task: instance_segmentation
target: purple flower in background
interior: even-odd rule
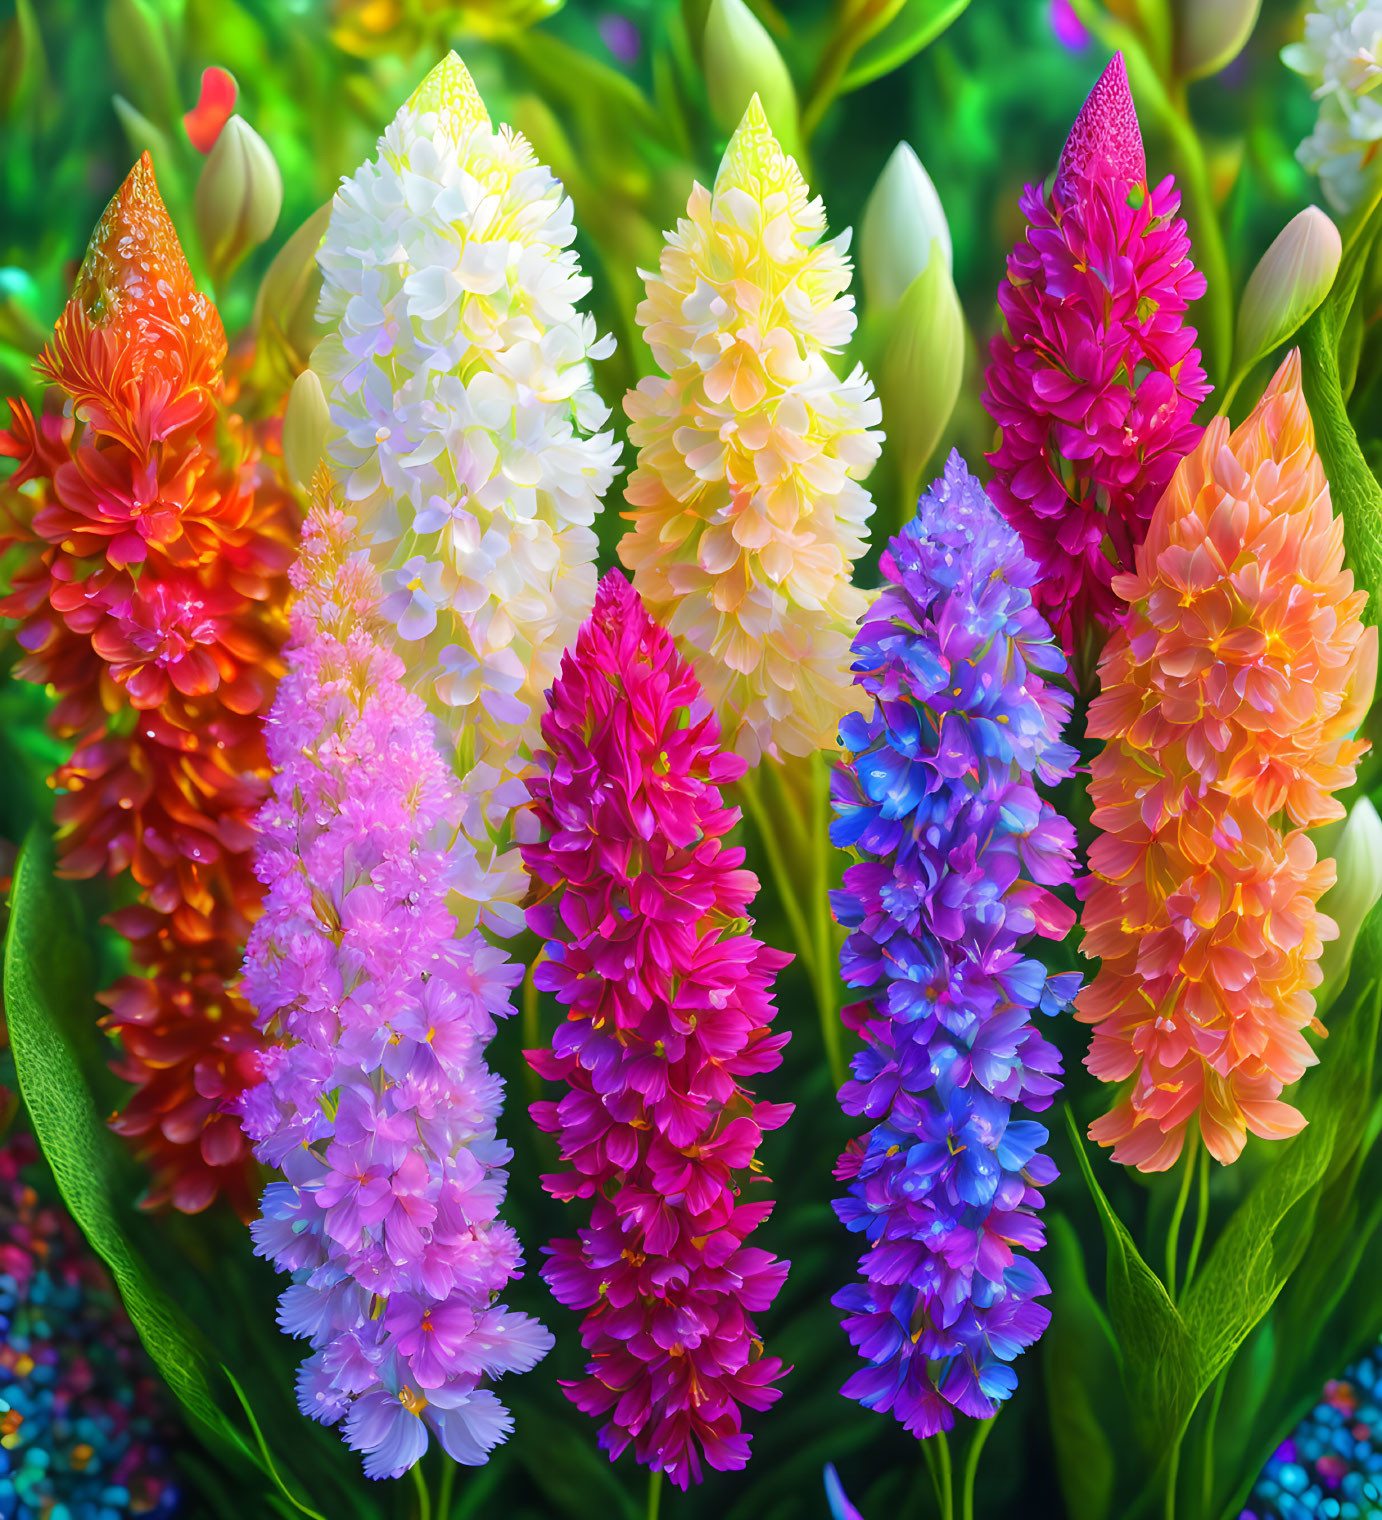
[[[1053,33],[1060,44],[1071,51],[1081,51],[1088,45],[1090,38],[1088,30],[1076,13],[1070,0],[1049,0],[1048,15]]]
[[[495,1301],[522,1264],[517,1238],[498,1218],[510,1152],[495,1135],[503,1085],[483,1061],[497,1018],[507,1016],[520,969],[476,931],[459,940],[446,901],[459,803],[421,700],[402,687],[402,662],[383,640],[379,579],[365,552],[352,551],[353,521],[332,508],[322,492],[305,524],[286,674],[267,724],[275,791],[261,813],[255,865],[267,889],[264,912],[250,936],[244,982],[261,1027],[277,1040],[262,1056],[263,1080],[241,1099],[241,1120],[260,1160],[284,1172],[266,1188],[253,1233],[257,1250],[294,1278],[280,1299],[279,1326],[313,1347],[298,1375],[298,1404],[308,1416],[341,1429],[371,1478],[398,1477],[424,1455],[432,1431],[456,1462],[478,1465],[511,1428],[511,1417],[486,1383],[505,1372],[530,1369],[553,1344],[542,1324]]]
[[[1041,1190],[1057,1173],[1041,1150],[1047,1130],[1012,1109],[1044,1110],[1060,1086],[1060,1056],[1030,1022],[1034,1010],[1055,1014],[1074,996],[1075,977],[1051,976],[1019,949],[1030,934],[1063,938],[1074,916],[1048,889],[1071,881],[1074,832],[1035,792],[1034,777],[1049,782],[1071,773],[1076,755],[1060,738],[1071,698],[1046,680],[1066,664],[1030,594],[1038,572],[956,452],[881,562],[886,582],[854,641],[855,678],[874,701],[871,716],[847,716],[840,735],[851,762],[835,773],[833,840],[858,854],[835,898],[836,916],[850,931],[842,956],[842,978],[867,996],[843,1015],[866,1042],[839,1097],[846,1111],[877,1122],[840,1160],[836,1174],[850,1190],[834,1207],[845,1226],[863,1238],[862,1278],[832,1300],[846,1312],[844,1327],[866,1363],[843,1388],[867,1407],[891,1411],[919,1438],[953,1427],[954,1410],[987,1419],[1016,1386],[1010,1361],[1042,1334],[1050,1314],[1034,1301],[1049,1288],[1024,1252],[1042,1246]]]
[[[631,18],[616,12],[608,12],[599,18],[598,29],[602,39],[615,59],[621,63],[628,65],[637,61],[642,47],[642,39],[637,25]]]

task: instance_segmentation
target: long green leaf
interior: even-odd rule
[[[1126,1418],[1120,1386],[1118,1349],[1107,1319],[1090,1290],[1076,1234],[1062,1214],[1053,1216],[1048,1227],[1047,1270],[1053,1284],[1052,1321],[1042,1341],[1048,1405],[1056,1464],[1070,1520],[1105,1520],[1111,1511],[1115,1482],[1114,1446],[1107,1432]]]
[[[16,866],[4,952],[5,1007],[22,1097],[66,1205],[91,1245],[111,1271],[131,1320],[151,1357],[190,1416],[212,1440],[250,1457],[243,1439],[215,1403],[207,1376],[207,1358],[202,1337],[151,1277],[131,1243],[114,1201],[127,1191],[122,1152],[97,1113],[52,998],[79,996],[70,967],[81,960],[72,925],[53,891],[51,842],[45,830],[35,825],[25,843]]]
[[[1133,1421],[1146,1452],[1158,1460],[1182,1431],[1195,1402],[1195,1349],[1185,1323],[1160,1278],[1143,1259],[1127,1229],[1110,1204],[1095,1175],[1070,1108],[1065,1111],[1076,1156],[1101,1220],[1107,1249],[1107,1298],[1110,1321],[1121,1353],[1124,1384]]]

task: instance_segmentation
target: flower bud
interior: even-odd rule
[[[900,302],[907,289],[925,269],[934,243],[938,245],[948,271],[953,271],[953,249],[947,221],[936,189],[917,155],[907,143],[899,142],[870,194],[861,221],[859,262],[866,304],[870,310],[890,310]]]
[[[289,478],[300,490],[309,491],[314,473],[325,452],[330,426],[329,407],[319,377],[308,367],[295,380],[290,390],[282,427],[282,451]]]
[[[883,428],[902,503],[914,506],[922,473],[953,412],[962,381],[965,355],[965,321],[939,238],[934,237],[924,269],[907,288],[900,302],[879,322],[879,313],[873,313],[869,325],[883,347],[874,372],[883,412]]]
[[[196,188],[194,203],[195,220],[208,264],[216,278],[223,278],[254,248],[266,240],[274,229],[282,206],[283,188],[280,171],[266,143],[240,115],[232,115],[226,122],[208,156]]]
[[[1175,61],[1177,74],[1183,80],[1192,80],[1212,75],[1228,65],[1242,50],[1254,29],[1261,7],[1261,0],[1177,0],[1175,11]]]
[[[1281,231],[1257,264],[1244,290],[1238,316],[1235,367],[1240,373],[1288,339],[1321,304],[1334,282],[1342,252],[1339,230],[1325,213],[1312,205],[1296,215]]]
[[[1319,909],[1338,925],[1338,938],[1325,942],[1319,963],[1324,977],[1316,993],[1317,1009],[1324,1012],[1346,983],[1353,949],[1364,921],[1382,896],[1382,820],[1372,802],[1365,796],[1355,803],[1345,820],[1315,831],[1314,838],[1320,859],[1335,856],[1337,883],[1320,898]]]
[[[323,330],[315,318],[323,278],[315,259],[330,221],[331,205],[330,201],[313,213],[287,240],[271,262],[258,290],[252,320],[256,341],[256,354],[271,359],[284,388],[307,367],[314,347]]]
[[[703,39],[703,64],[711,115],[722,131],[733,134],[756,94],[769,124],[786,152],[795,154],[799,140],[797,99],[789,71],[770,35],[743,0],[712,0]]]

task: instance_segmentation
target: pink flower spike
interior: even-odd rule
[[[223,68],[212,66],[204,70],[197,105],[183,116],[184,127],[190,140],[199,153],[206,155],[210,153],[233,110],[238,96],[238,87],[233,75]]]
[[[1075,182],[1100,170],[1112,178],[1144,184],[1147,178],[1145,152],[1122,52],[1116,52],[1088,96],[1071,129],[1063,149],[1056,178],[1057,194],[1067,196]]]

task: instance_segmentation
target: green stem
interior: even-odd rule
[[[663,1476],[662,1471],[654,1471],[649,1474],[646,1505],[646,1520],[658,1520]]]
[[[1180,1229],[1194,1173],[1199,1130],[1191,1130],[1187,1144],[1180,1188],[1169,1226],[1167,1238],[1165,1284],[1168,1295],[1174,1303],[1176,1297],[1177,1273]]]
[[[821,60],[800,113],[801,136],[804,145],[810,141],[826,112],[834,101],[849,65],[861,47],[886,26],[901,9],[902,0],[863,0],[855,16],[848,15],[852,7],[845,1],[829,48]]]
[[[842,1051],[836,992],[836,960],[833,921],[829,899],[829,888],[833,849],[829,835],[830,813],[830,763],[823,751],[812,755],[813,849],[816,879],[814,897],[816,990],[823,1042],[836,1092],[843,1086],[847,1074]]]
[[[750,770],[738,784],[737,794],[753,823],[768,860],[770,870],[800,957],[814,983],[813,944],[792,877],[757,789],[757,777]]]
[[[962,1489],[962,1520],[974,1520],[974,1488],[980,1454],[997,1419],[996,1415],[978,1423],[966,1453]]]
[[[945,1432],[941,1431],[931,1439],[935,1441],[936,1464],[933,1474],[941,1520],[954,1520],[953,1477],[951,1458],[948,1440]]]
[[[1168,1461],[1167,1481],[1165,1497],[1164,1520],[1175,1520],[1176,1498],[1180,1452],[1180,1440],[1178,1439],[1172,1448]]]
[[[535,985],[535,970],[543,958],[540,949],[524,979],[521,1002],[521,1028],[524,1048],[528,1050],[541,1049],[542,1043],[538,989]],[[536,1072],[524,1061],[525,1082],[530,1102],[538,1101],[541,1096],[541,1084]],[[449,1520],[444,1511],[441,1520]],[[448,1475],[452,1469],[448,1466]]]
[[[1204,1453],[1202,1477],[1202,1513],[1207,1516],[1213,1513],[1212,1507],[1214,1484],[1214,1443],[1217,1420],[1227,1381],[1227,1368],[1217,1378],[1206,1422],[1204,1438]]]
[[[1184,1280],[1184,1290],[1188,1292],[1194,1277],[1207,1227],[1209,1207],[1209,1166],[1210,1158],[1208,1150],[1205,1146],[1200,1150],[1198,1173],[1197,1215],[1196,1226]]]
[[[417,1520],[431,1520],[431,1504],[428,1489],[419,1464],[414,1464],[411,1471],[418,1498]]]

